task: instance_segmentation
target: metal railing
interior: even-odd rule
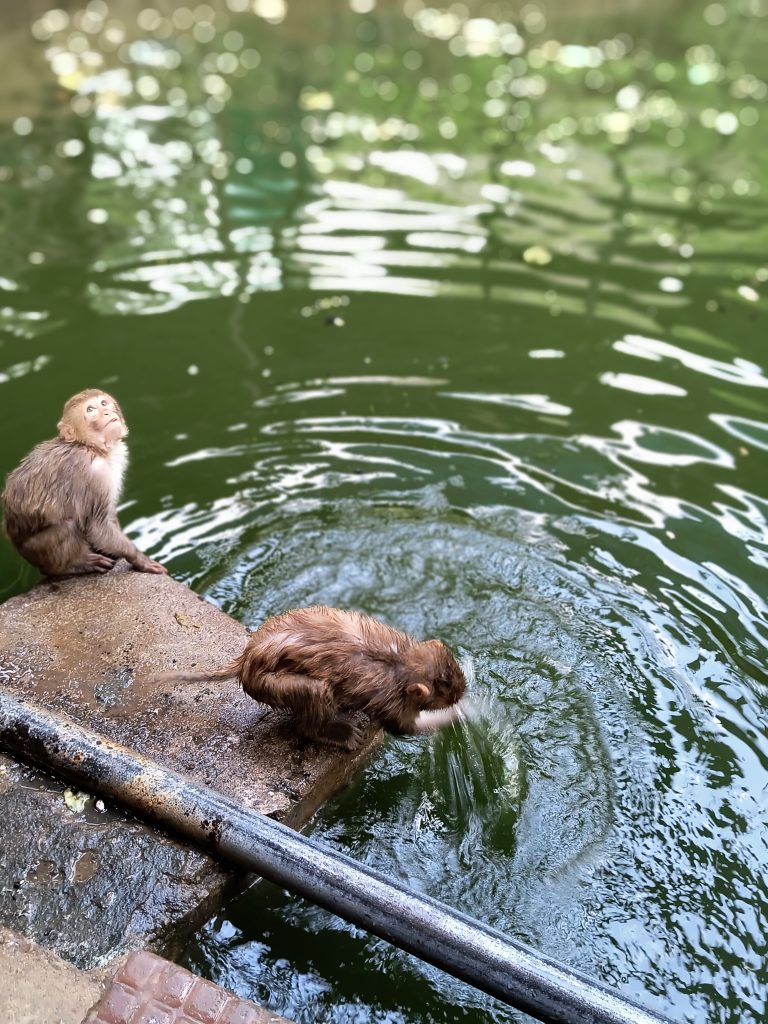
[[[633,1003],[608,987],[431,898],[413,892],[364,865],[265,816],[63,717],[0,691],[0,748],[76,783],[80,787],[118,803],[162,829],[193,842],[224,862],[252,871],[408,951],[423,960],[547,1024],[673,1024],[670,1019]]]

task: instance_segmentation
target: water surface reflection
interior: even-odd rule
[[[51,429],[64,396],[94,382],[117,392],[130,420],[133,466],[122,516],[137,543],[248,625],[287,606],[317,601],[349,605],[454,645],[471,671],[482,715],[467,732],[387,743],[345,795],[317,819],[313,832],[367,862],[611,983],[689,1024],[764,1020],[766,934],[765,573],[768,535],[764,326],[768,242],[764,56],[768,21],[764,0],[630,5],[459,2],[440,9],[419,0],[217,0],[197,5],[72,0],[62,7],[5,5],[0,50],[11,86],[0,99],[0,193],[4,254],[0,285],[0,393],[9,423],[0,446],[4,472]],[[301,1021],[514,1020],[521,1018],[380,942],[278,892],[254,889],[213,919],[185,954],[204,973]],[[29,586],[34,576],[2,546],[3,597]]]

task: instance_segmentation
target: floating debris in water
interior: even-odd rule
[[[552,262],[553,257],[551,252],[546,247],[539,245],[534,245],[526,249],[523,253],[523,260],[528,264],[540,266],[544,266]]]

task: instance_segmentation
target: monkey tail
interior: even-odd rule
[[[170,671],[154,673],[149,676],[149,682],[158,684],[172,682],[179,682],[188,683],[221,681],[237,677],[240,669],[240,659],[238,659],[218,670],[185,672],[177,671]]]

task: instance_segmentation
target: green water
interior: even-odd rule
[[[452,644],[468,665],[481,715],[471,729],[417,741],[388,741],[346,792],[316,818],[311,834],[684,1022],[765,1021],[768,761],[765,742],[768,531],[766,325],[768,266],[768,6],[764,0],[717,3],[459,3],[232,0],[195,7],[95,0],[83,7],[4,3],[0,15],[0,209],[3,254],[0,269],[0,474],[53,430],[64,398],[87,385],[112,389],[129,417],[132,464],[120,516],[136,542],[205,596],[253,627],[279,608],[316,601],[351,606]],[[263,885],[239,898],[199,932],[184,957],[197,970],[302,1022],[514,1021],[522,1017],[308,904]],[[5,543],[0,544],[0,598],[25,590],[36,578]]]

